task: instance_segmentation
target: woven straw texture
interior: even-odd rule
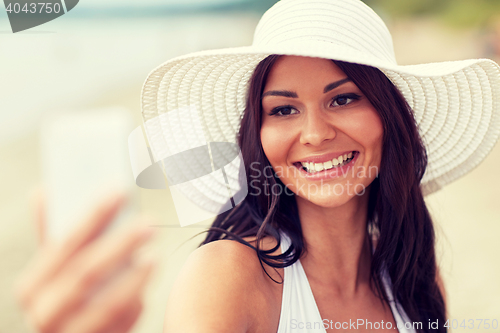
[[[143,117],[146,124],[146,131],[155,159],[160,160],[174,153],[176,144],[170,137],[177,132],[176,125],[161,116],[173,111],[191,109],[197,124],[196,128],[183,130],[185,137],[196,136],[207,142],[236,142],[236,135],[244,109],[249,80],[257,64],[269,54],[308,56],[339,60],[373,66],[382,70],[404,95],[412,109],[428,153],[428,166],[422,182],[423,194],[429,194],[469,172],[481,162],[492,149],[500,134],[500,67],[494,61],[482,59],[404,66],[398,66],[395,59],[391,35],[382,20],[365,4],[357,0],[282,0],[265,13],[256,29],[252,46],[199,52],[169,60],[151,72],[144,85],[142,96]],[[197,201],[203,196],[212,201],[219,197],[222,203],[227,192],[226,185],[214,180],[205,179],[203,183],[196,184]],[[228,177],[237,183],[240,163],[236,158],[229,168]],[[236,187],[230,190],[234,193],[238,191]]]

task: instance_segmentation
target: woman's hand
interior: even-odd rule
[[[152,228],[135,226],[119,232],[99,237],[113,217],[124,204],[125,197],[117,193],[99,204],[75,229],[64,241],[55,244],[45,239],[44,206],[40,195],[36,201],[36,218],[41,244],[36,257],[19,279],[16,290],[16,295],[32,326],[38,331],[44,333],[58,333],[129,332],[142,310],[141,296],[153,266],[151,261],[142,261],[133,258],[136,250],[152,236]]]

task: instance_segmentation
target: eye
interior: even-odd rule
[[[269,114],[269,115],[274,116],[272,115],[281,116],[287,116],[295,114],[299,113],[298,112],[298,110],[297,110],[291,106],[281,106],[273,109]]]
[[[340,106],[344,106],[349,104],[353,102],[354,101],[358,100],[362,97],[358,95],[353,93],[354,94],[344,94],[336,96],[332,101],[331,106],[335,107]]]

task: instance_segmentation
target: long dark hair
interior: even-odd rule
[[[377,294],[388,301],[382,282],[382,276],[386,271],[392,282],[392,291],[412,322],[422,324],[419,332],[432,332],[429,323],[438,320],[440,324],[437,332],[444,332],[445,310],[444,300],[437,283],[437,273],[434,242],[434,228],[420,188],[420,182],[427,166],[427,156],[411,109],[402,94],[380,70],[372,67],[338,61],[333,61],[362,92],[378,112],[384,128],[383,151],[379,176],[370,184],[367,231],[377,236],[377,245],[372,257],[370,277],[376,288]],[[264,153],[260,138],[260,132],[262,112],[261,98],[267,77],[273,65],[280,56],[271,55],[259,63],[251,77],[247,102],[238,136],[238,141],[244,162],[250,194],[235,208],[218,216],[213,223],[202,245],[220,239],[233,239],[255,249],[260,262],[276,268],[292,265],[306,251],[295,197],[272,188],[286,188],[276,175],[263,172],[272,168]],[[284,254],[270,255],[279,248],[281,240],[280,231],[290,238],[291,246]],[[266,250],[260,248],[260,241],[267,236],[272,236],[278,241],[275,248]],[[251,245],[242,238],[256,235],[256,246]]]

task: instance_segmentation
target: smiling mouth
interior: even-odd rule
[[[293,164],[298,168],[302,169],[308,173],[312,174],[323,171],[333,169],[340,168],[344,166],[354,159],[359,152],[353,151],[348,153],[341,155],[328,161],[322,163],[306,162],[297,162]]]

